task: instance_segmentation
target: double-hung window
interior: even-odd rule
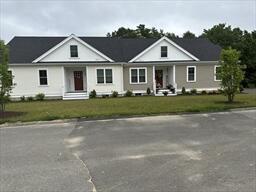
[[[39,81],[40,85],[48,85],[47,70],[39,70]]]
[[[71,45],[70,48],[70,56],[71,58],[78,57],[78,49],[77,45]]]
[[[214,80],[217,81],[221,81],[220,74],[220,68],[221,70],[220,66],[216,65],[214,67]]]
[[[108,84],[113,83],[113,76],[112,69],[97,69],[97,84],[106,84],[104,83]]]
[[[167,58],[168,56],[168,47],[166,46],[161,46],[161,58]]]
[[[146,75],[146,68],[130,68],[130,83],[133,84],[145,83],[147,82]]]
[[[196,82],[196,66],[187,66],[187,82]]]
[[[12,71],[10,69],[8,72],[10,76],[10,84],[13,85],[13,78]]]

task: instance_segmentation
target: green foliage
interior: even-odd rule
[[[29,96],[28,98],[27,96],[27,101],[33,101],[35,99],[31,96]]]
[[[107,33],[107,37],[115,37],[132,38],[160,38],[164,36],[166,36],[170,38],[177,37],[174,33],[164,33],[164,31],[160,29],[161,30],[157,30],[155,27],[149,28],[145,27],[145,25],[144,24],[140,24],[140,25],[135,28],[137,29],[133,29],[121,27],[118,30],[111,33]]]
[[[113,91],[111,97],[116,98],[114,97],[118,97],[118,92],[117,91]]]
[[[166,92],[165,90],[163,93],[164,96],[167,96],[168,94],[167,90]]]
[[[186,94],[186,90],[185,87],[182,87],[182,91],[181,91],[184,96]]]
[[[9,100],[11,90],[13,86],[12,81],[13,78],[11,74],[8,70],[8,60],[9,58],[8,49],[4,42],[5,41],[0,40],[0,111],[5,111],[5,105],[10,99]]]
[[[90,98],[96,98],[97,94],[95,90],[92,90],[89,95]]]
[[[127,90],[125,94],[126,97],[131,97],[133,94],[133,92],[129,90]]]
[[[146,91],[147,95],[150,95],[151,93],[151,91],[149,87],[148,87]]]
[[[192,39],[196,38],[196,35],[193,33],[189,31],[185,31],[187,32],[183,33],[183,38]]]
[[[24,101],[23,102],[26,100],[25,96],[21,96],[20,99],[20,101]]]
[[[43,101],[45,97],[45,94],[43,93],[38,93],[35,97],[35,99],[39,101]]]
[[[233,102],[235,94],[239,91],[240,83],[243,79],[244,77],[244,73],[240,64],[239,63],[240,52],[234,49],[230,48],[226,49],[223,49],[221,55],[221,65],[220,69],[221,85],[222,88],[224,93],[228,98],[228,102]]]
[[[201,92],[202,95],[206,95],[208,93],[204,90],[202,91]]]
[[[256,87],[256,30],[250,33],[246,31],[244,33],[242,41],[242,47],[239,49],[238,49],[241,53],[241,58],[240,56],[241,63],[245,64],[246,65],[245,74],[244,86],[249,88],[249,84],[255,85],[253,86]]]
[[[197,89],[191,89],[190,93],[193,95],[196,95],[197,93]]]
[[[249,87],[249,84],[253,84],[255,88],[256,86],[256,30],[255,30],[250,33],[245,30],[246,31],[243,31],[239,28],[234,28],[232,29],[230,25],[226,27],[226,24],[218,24],[209,29],[208,30],[204,29],[204,33],[200,36],[202,37],[206,37],[207,38],[214,43],[219,44],[222,48],[226,48],[230,47],[237,50],[241,52],[240,58],[239,58],[242,64],[246,65],[246,68],[244,69],[245,73],[245,78],[243,82],[243,86],[248,87]]]

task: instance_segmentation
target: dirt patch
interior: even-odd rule
[[[22,112],[17,112],[11,111],[7,111],[5,112],[0,112],[0,119],[8,118],[13,117],[20,116],[26,113]]]

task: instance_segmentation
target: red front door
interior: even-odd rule
[[[75,91],[82,90],[83,90],[83,72],[81,71],[74,71],[74,79]]]
[[[155,73],[156,87],[157,88],[163,88],[163,70],[156,70]]]

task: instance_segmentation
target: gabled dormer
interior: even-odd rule
[[[199,59],[172,41],[168,38],[167,37],[163,37],[157,41],[150,46],[132,59],[128,62],[143,62],[162,61],[198,61]]]
[[[113,62],[113,60],[108,57],[87,43],[78,37],[72,34],[61,42],[49,50],[33,61],[33,63],[42,62]]]

